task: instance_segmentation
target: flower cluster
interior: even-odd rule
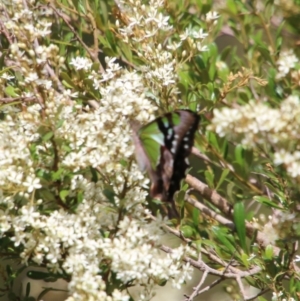
[[[276,78],[279,79],[284,78],[290,71],[294,69],[299,60],[292,50],[288,50],[286,51],[282,51],[278,60],[277,59],[278,73],[276,74]]]
[[[5,29],[14,39],[10,45],[8,59],[14,62],[18,77],[14,76],[14,72],[0,74],[1,97],[13,81],[17,81],[20,89],[15,92],[25,104],[26,111],[17,106],[9,105],[4,108],[5,119],[0,123],[0,187],[0,238],[10,233],[12,248],[19,248],[22,263],[44,265],[54,272],[71,274],[69,285],[70,300],[129,300],[129,296],[116,288],[110,295],[106,291],[106,284],[102,278],[101,265],[108,264],[119,280],[125,284],[129,281],[145,288],[140,294],[145,299],[150,288],[160,281],[170,280],[175,287],[180,287],[191,275],[191,265],[183,263],[183,258],[189,247],[179,247],[163,257],[158,250],[163,220],[148,221],[147,216],[148,212],[143,206],[147,194],[144,189],[149,183],[133,161],[133,150],[129,121],[135,119],[141,122],[148,122],[157,108],[146,96],[145,79],[157,84],[158,90],[164,86],[174,84],[176,80],[175,64],[171,52],[154,43],[154,49],[143,44],[135,33],[136,41],[145,47],[137,51],[155,64],[143,67],[150,70],[140,75],[134,71],[130,72],[120,67],[114,58],[106,58],[106,69],[100,75],[92,69],[92,62],[89,58],[75,57],[71,59],[68,68],[76,73],[78,71],[93,83],[93,87],[101,96],[95,108],[73,101],[79,90],[68,90],[57,80],[56,75],[62,73],[66,67],[65,58],[59,55],[59,47],[44,41],[45,37],[50,34],[52,10],[27,9],[23,1],[15,0],[10,12],[13,17],[4,21]],[[163,1],[151,1],[150,6],[141,6],[139,20],[143,20],[145,38],[154,40],[160,30],[170,30],[167,17],[157,11]],[[126,41],[125,31],[140,32],[139,23],[130,17],[131,26],[119,30]],[[78,195],[82,195],[74,211],[68,209],[66,199],[77,200]],[[204,39],[205,33],[190,31],[182,39],[192,35],[194,39]],[[97,169],[98,177],[91,179],[90,168]],[[119,215],[121,209],[131,218]],[[107,197],[106,190],[110,190],[112,198]],[[32,5],[31,1],[26,1],[27,5]]]
[[[283,292],[279,291],[281,292],[273,292],[272,295],[273,295],[271,300],[274,301],[296,301],[293,297],[287,298],[283,298]]]
[[[116,273],[118,278],[125,282],[131,281],[138,279],[141,284],[146,284],[151,279],[154,281],[165,281],[171,279],[174,286],[180,288],[183,283],[191,277],[192,269],[189,264],[183,265],[183,270],[179,269],[182,265],[181,260],[186,253],[190,251],[188,247],[181,246],[177,249],[173,249],[171,253],[164,256],[160,254],[158,249],[152,247],[158,244],[159,238],[163,233],[160,228],[162,221],[158,219],[155,224],[156,227],[150,224],[146,223],[142,225],[134,221],[130,221],[129,218],[125,218],[119,225],[120,229],[117,236],[113,240],[105,238],[101,245],[104,255],[112,259],[112,268]],[[140,243],[144,241],[142,245]]]
[[[268,144],[276,149],[274,157],[274,164],[284,164],[290,176],[295,178],[300,176],[300,157],[298,149],[298,134],[300,130],[300,101],[298,96],[288,96],[280,105],[278,109],[272,108],[263,103],[259,103],[251,102],[244,106],[236,108],[229,108],[215,109],[211,127],[210,128],[215,131],[221,136],[226,136],[232,139],[236,139],[246,146],[251,147]]]
[[[126,4],[127,1],[122,1],[123,5],[122,9],[126,14],[126,19],[121,17],[122,25],[119,19],[116,24],[119,29],[119,33],[123,41],[131,46],[146,63],[140,68],[144,75],[143,79],[146,85],[154,92],[156,97],[167,88],[169,98],[178,98],[178,90],[176,86],[178,82],[177,70],[180,68],[180,61],[181,57],[178,57],[178,49],[182,48],[185,42],[190,53],[185,50],[181,51],[183,56],[192,57],[196,52],[207,51],[207,46],[202,42],[208,35],[201,29],[187,28],[185,32],[181,34],[179,33],[175,39],[174,28],[169,23],[169,16],[165,16],[160,11],[163,7],[165,1],[159,0],[151,0],[148,5],[143,4],[138,0],[136,1],[130,1],[130,5]],[[207,16],[215,20],[218,16],[215,13],[213,16]],[[172,32],[172,40],[170,37]]]
[[[274,211],[273,215],[268,217],[269,221],[268,222],[264,224],[262,232],[265,234],[265,238],[269,244],[275,244],[277,240],[281,239],[283,240],[291,236],[291,233],[295,230],[294,227],[294,223],[296,216],[294,213],[285,212],[278,210],[274,210]]]

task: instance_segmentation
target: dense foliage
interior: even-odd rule
[[[14,264],[2,262],[0,291],[10,300],[29,300],[31,284],[36,280],[51,279],[55,291],[55,279],[64,279],[68,285],[68,300],[151,300],[158,286],[168,282],[178,289],[191,278],[194,269],[200,270],[203,276],[187,295],[178,294],[178,300],[192,300],[226,280],[226,293],[234,300],[267,300],[272,294],[272,300],[298,300],[300,288],[297,250],[300,231],[300,143],[300,102],[299,25],[300,8],[296,1],[212,1],[126,0],[115,1],[93,0],[1,0],[0,7],[0,245],[1,258],[13,260]],[[148,197],[149,179],[139,169],[135,161],[130,122],[136,120],[144,124],[163,113],[184,108],[200,112],[201,122],[192,153],[192,167],[175,200],[181,219],[168,220],[159,204]],[[31,280],[21,295],[13,286],[26,265],[33,268],[27,275]],[[164,238],[166,233],[179,239],[177,245]],[[36,299],[41,300],[52,289],[45,289]],[[206,283],[207,275],[216,275],[217,280]],[[36,266],[44,267],[46,272],[34,272]]]

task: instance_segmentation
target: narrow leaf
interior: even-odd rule
[[[68,87],[69,88],[75,88],[75,84],[74,82],[69,76],[66,72],[62,72],[60,75],[60,76],[63,80],[64,85]]]
[[[268,206],[269,207],[277,208],[278,209],[282,209],[282,206],[277,205],[276,203],[272,201],[268,198],[264,196],[256,196],[252,198],[254,199],[254,200],[258,202]]]
[[[28,277],[35,280],[43,280],[49,276],[49,273],[48,272],[36,271],[31,271],[27,272],[27,277]]]
[[[214,188],[214,173],[210,170],[206,170],[204,173],[206,182],[210,188]]]
[[[221,185],[230,171],[229,169],[224,169],[222,172],[221,176],[217,184],[215,189],[218,190],[218,189]]]
[[[244,252],[248,254],[248,251],[246,243],[246,236],[245,217],[245,213],[244,204],[243,202],[239,202],[234,205],[234,214],[233,212],[234,217],[234,221],[241,246],[244,251]]]
[[[219,241],[220,241],[223,246],[227,248],[228,252],[232,254],[235,253],[236,249],[234,245],[227,239],[227,235],[224,235],[224,231],[221,229],[217,227],[212,227],[212,230],[215,235]]]
[[[54,133],[53,132],[49,132],[45,134],[42,138],[44,142],[48,141],[53,137]]]
[[[242,145],[237,145],[235,149],[235,159],[237,164],[238,162],[238,165],[243,166],[244,164],[244,149]]]
[[[197,227],[199,224],[199,213],[200,215],[199,209],[195,208],[194,208],[192,212],[192,216],[194,225]]]

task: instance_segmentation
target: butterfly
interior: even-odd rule
[[[158,199],[167,204],[167,211],[169,218],[179,217],[174,201],[174,193],[180,189],[180,181],[186,177],[186,171],[189,166],[188,156],[190,155],[194,140],[194,136],[200,121],[200,116],[190,110],[178,110],[173,112],[168,113],[141,127],[138,123],[134,122],[131,124],[133,131],[133,141],[135,145],[136,158],[139,166],[142,171],[147,171],[151,181],[150,194],[152,198]]]

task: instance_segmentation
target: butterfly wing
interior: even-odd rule
[[[180,182],[185,176],[186,169],[189,167],[188,161],[188,157],[191,151],[193,145],[194,135],[198,127],[200,117],[195,113],[189,110],[179,110],[172,113],[168,113],[163,116],[156,119],[150,123],[134,131],[134,140],[136,147],[136,154],[139,165],[142,170],[147,170],[152,184],[150,191],[152,197],[160,199],[165,202],[171,202],[172,208],[169,215],[174,215],[174,210],[177,214],[173,199],[175,192],[180,189]]]
[[[162,172],[160,162],[162,150],[164,142],[164,138],[162,134],[157,125],[156,120],[153,121],[145,126],[141,127],[136,123],[130,123],[133,130],[133,139],[135,147],[136,158],[139,166],[142,171],[147,171],[151,181],[151,186],[150,193],[152,198],[162,199],[163,187]]]
[[[157,166],[160,160],[161,153],[161,149],[164,145],[164,135],[160,130],[157,123],[157,118],[156,120],[141,128],[138,133],[146,154],[149,159],[151,166],[152,169],[155,170],[157,169]]]
[[[164,135],[164,142],[165,148],[163,157],[169,157],[169,160],[164,160],[162,170],[166,171],[170,170],[170,164],[172,167],[172,174],[167,173],[162,175],[163,179],[166,197],[167,200],[172,200],[175,192],[179,189],[181,180],[185,178],[185,172],[189,166],[188,157],[190,155],[194,139],[194,135],[199,125],[200,117],[195,112],[188,110],[179,110],[172,113],[168,113],[162,118],[157,120],[159,128]],[[163,176],[167,174],[167,178]]]
[[[188,158],[191,152],[193,146],[195,133],[197,130],[199,125],[200,119],[199,115],[191,111],[187,110],[181,110],[177,112],[180,116],[181,123],[174,126],[175,136],[179,138],[176,141],[172,146],[173,147],[172,152],[174,156],[173,172],[168,191],[168,197],[173,199],[175,192],[179,190],[181,181],[186,177],[186,171],[189,167],[189,162]]]

